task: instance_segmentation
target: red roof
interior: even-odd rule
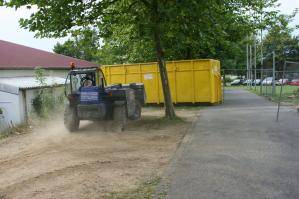
[[[53,69],[69,69],[71,61],[75,63],[76,67],[81,68],[88,68],[97,67],[98,65],[94,63],[83,60],[70,57],[41,50],[32,48],[17,44],[1,40],[0,41],[0,69],[32,69],[36,67],[39,67]]]

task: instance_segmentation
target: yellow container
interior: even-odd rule
[[[222,92],[220,68],[220,64],[219,60],[206,59],[202,60],[193,60],[171,61],[166,62],[172,98],[174,103],[218,103],[222,101]],[[106,65],[101,67],[108,85],[118,83],[144,83],[147,97],[147,103],[164,103],[163,94],[158,66],[156,62],[150,63],[127,64],[115,65]]]

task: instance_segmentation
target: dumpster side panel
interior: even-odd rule
[[[136,82],[138,83],[142,82],[142,79],[140,79],[140,74],[138,65],[123,65],[125,74],[124,75],[126,76],[125,81],[125,83],[132,83]]]
[[[196,91],[196,102],[210,102],[211,97],[210,88],[211,90],[210,79],[210,75],[209,77],[210,72],[207,70],[201,70],[203,71],[197,70],[199,71],[195,71],[195,75],[196,83],[195,81]]]
[[[194,78],[192,68],[193,70],[193,63],[191,62],[176,62],[177,69],[176,73],[177,79],[177,102],[194,102]]]
[[[159,103],[163,101],[160,96],[162,96],[160,86],[159,87],[160,78],[157,65],[155,64],[143,64],[145,65],[141,65],[142,74],[143,82],[144,83],[147,97],[147,103]]]
[[[220,66],[220,62],[215,60],[213,60],[212,71],[211,71],[213,79],[213,81],[212,82],[214,87],[212,91],[213,93],[214,94],[212,100],[211,98],[211,103],[217,103],[221,102],[222,98],[222,92],[221,79]]]
[[[210,61],[208,60],[203,61],[199,60],[197,60],[194,65],[195,65],[194,69],[195,83],[195,88],[196,101],[194,102],[210,102],[211,96],[210,89],[211,91],[210,78]]]
[[[222,91],[220,69],[220,62],[216,60],[186,60],[184,61],[172,61],[166,62],[166,65],[168,73],[169,83],[171,91],[172,99],[174,103],[195,103],[200,102],[217,103],[222,100]],[[108,65],[102,67],[106,80],[108,84],[121,83],[144,83],[147,97],[147,103],[163,103],[163,92],[160,77],[159,69],[157,63],[153,62],[153,63],[130,64],[118,65]]]

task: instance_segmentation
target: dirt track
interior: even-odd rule
[[[183,115],[185,122],[170,123],[162,124],[158,116],[164,113],[156,108],[147,108],[143,116],[142,120],[130,125],[127,131],[123,133],[117,133],[107,132],[102,129],[100,124],[85,122],[81,125],[80,132],[74,133],[70,133],[66,131],[61,120],[49,122],[42,127],[35,129],[33,133],[23,135],[9,138],[0,141],[0,198],[101,198],[112,191],[120,191],[133,188],[141,181],[151,176],[155,173],[159,173],[167,164],[177,145],[197,112],[196,110],[182,111],[178,111],[179,115]]]

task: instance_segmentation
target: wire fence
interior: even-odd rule
[[[278,103],[278,109],[276,118],[278,122],[279,116],[280,106],[283,105],[299,106],[299,62],[290,62],[286,61],[283,66],[282,70],[275,70],[275,67],[270,69],[253,69],[249,70],[243,69],[230,69],[222,71],[223,79],[223,85],[224,89],[241,88],[246,89],[259,95],[267,98],[270,100]]]

